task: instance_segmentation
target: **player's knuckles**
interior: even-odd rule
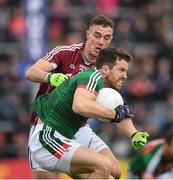
[[[133,142],[134,146],[138,146],[138,142],[136,141]]]
[[[145,143],[146,142],[139,141],[138,144],[140,145],[144,145]]]

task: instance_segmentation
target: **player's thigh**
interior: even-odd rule
[[[58,174],[47,171],[32,171],[32,178],[35,179],[55,179],[57,175]]]
[[[113,176],[115,177],[119,177],[121,173],[121,170],[118,161],[114,155],[111,151],[110,149],[99,136],[94,133],[96,132],[93,132],[89,125],[88,125],[81,127],[77,133],[76,132],[75,137],[77,141],[77,142],[93,151],[103,155],[107,157],[111,160],[111,171]]]
[[[115,156],[110,149],[106,144],[99,136],[94,133],[90,127],[84,126],[86,127],[82,127],[82,131],[79,133],[82,138],[86,140],[84,141],[88,142],[85,144],[85,142],[81,141],[79,141],[81,139],[77,139],[77,142],[79,142],[81,145],[86,146],[91,150],[99,153],[110,158],[112,162],[113,165],[119,167],[117,158]]]
[[[119,165],[119,163],[117,159],[110,149],[108,148],[109,147],[105,148],[98,152],[101,154],[105,156],[109,157],[110,161],[111,159],[112,169],[112,173],[115,174],[113,173],[120,174],[121,174],[121,169]]]
[[[85,148],[87,147],[80,146],[75,152],[73,155],[71,163],[71,173],[74,174],[80,174],[85,173],[85,174],[93,172],[97,169],[99,169],[103,168],[105,170],[106,168],[111,169],[111,163],[110,159],[101,154],[98,153],[90,150],[91,149]]]
[[[82,145],[83,146],[87,147],[91,150],[97,152],[106,156],[109,157],[114,165],[115,166],[117,165],[118,167],[118,161],[110,149],[102,139],[97,135],[92,130],[89,125],[88,125],[81,127],[77,133],[75,135],[76,141]]]
[[[98,152],[98,153],[103,155],[107,157],[109,157],[109,158],[111,161],[112,166],[111,166],[112,168],[111,169],[112,175],[116,177],[120,176],[121,172],[121,170],[117,159],[108,146],[104,143],[102,139],[95,134],[94,134],[92,138],[91,144],[90,144],[89,148],[96,152]]]

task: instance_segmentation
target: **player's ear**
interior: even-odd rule
[[[102,73],[105,75],[109,74],[110,70],[110,69],[107,65],[103,65],[101,69],[102,69]]]

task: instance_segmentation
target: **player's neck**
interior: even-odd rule
[[[92,54],[87,53],[87,50],[83,50],[85,51],[81,51],[81,54],[86,65],[87,64],[95,63],[95,59],[97,58],[94,57],[90,55]]]

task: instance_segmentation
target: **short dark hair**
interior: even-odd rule
[[[105,27],[109,26],[114,30],[115,23],[114,22],[112,19],[106,16],[102,15],[98,15],[98,16],[93,17],[90,22],[89,27],[93,25],[103,25],[101,26]]]
[[[104,65],[108,65],[111,70],[113,66],[116,62],[117,61],[121,59],[125,60],[125,61],[129,62],[133,59],[132,55],[127,52],[120,49],[117,49],[113,47],[108,47],[106,48],[101,50],[98,56],[97,55],[95,66],[96,66],[98,70],[99,69]]]

